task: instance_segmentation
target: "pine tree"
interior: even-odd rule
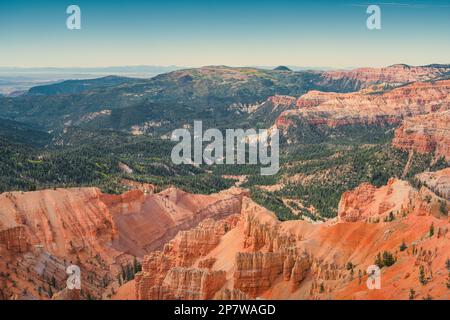
[[[434,234],[434,223],[432,223],[430,227],[429,234],[429,235],[431,238]]]
[[[49,284],[48,293],[49,297],[52,298],[53,296],[53,292],[51,287]]]
[[[127,281],[129,281],[133,279],[134,279],[134,275],[132,266],[129,263],[126,268],[126,277]]]
[[[415,290],[411,288],[410,291],[409,296],[409,300],[413,300],[415,297]]]
[[[376,265],[381,269],[383,266],[383,262],[381,257],[381,253],[378,253],[377,257],[376,255],[375,265]]]
[[[138,258],[134,257],[133,265],[134,273],[135,274],[141,271],[142,269],[141,265],[137,259]]]
[[[383,265],[388,267],[393,265],[394,264],[396,260],[395,259],[391,253],[387,251],[384,251],[383,254]]]
[[[400,251],[402,252],[407,249],[407,247],[404,241],[403,241],[401,245],[400,246]]]
[[[320,285],[320,293],[323,293],[325,290],[323,281]]]
[[[424,285],[428,282],[427,281],[425,277],[425,274],[424,267],[422,266],[420,266],[419,275],[419,280],[422,285]]]
[[[389,221],[394,221],[395,219],[393,212],[391,211],[389,214]]]

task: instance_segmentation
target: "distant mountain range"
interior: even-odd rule
[[[106,73],[110,74],[119,73],[161,73],[168,72],[181,68],[176,66],[122,66],[100,67],[0,67],[0,73],[68,73]]]
[[[109,129],[152,134],[157,132],[163,134],[191,122],[194,118],[212,122],[216,127],[224,124],[237,123],[233,119],[244,121],[241,115],[275,95],[286,95],[298,97],[312,90],[340,92],[353,92],[375,84],[383,83],[393,86],[400,85],[416,81],[424,81],[443,78],[448,76],[450,69],[445,65],[421,67],[413,67],[402,65],[395,65],[384,68],[365,68],[346,71],[293,71],[286,67],[279,67],[271,70],[252,68],[238,68],[223,66],[215,66],[178,70],[158,75],[152,78],[132,78],[113,76],[93,79],[64,81],[54,84],[33,87],[23,95],[13,98],[0,98],[0,117],[22,122],[37,124],[46,130],[58,131],[71,126],[78,126],[91,129]]]
[[[54,68],[48,67],[36,68],[4,67],[0,67],[0,95],[16,96],[21,94],[33,87],[38,85],[58,83],[65,80],[90,79],[113,75],[126,77],[145,78],[150,78],[162,73],[164,73],[179,69],[179,67],[173,66],[119,66],[115,67],[91,68]]]

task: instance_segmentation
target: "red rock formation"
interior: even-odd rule
[[[263,292],[271,288],[275,279],[283,273],[283,256],[281,253],[265,252],[267,253],[259,252],[253,252],[249,253],[237,253],[236,258],[236,270],[234,274],[234,287],[254,297]]]
[[[390,90],[383,93],[369,93],[365,92],[347,93],[324,93],[316,91],[311,91],[300,98],[297,104],[302,108],[295,110],[286,110],[278,117],[276,124],[281,128],[292,125],[295,119],[301,118],[314,125],[326,125],[332,127],[353,124],[375,124],[400,123],[404,117],[425,114],[438,111],[444,111],[450,109],[450,80],[422,83],[415,83]]]
[[[62,290],[54,295],[52,298],[52,300],[80,300],[81,298],[81,294],[80,290],[75,289],[71,290],[67,289]]]
[[[267,98],[269,99],[267,100],[271,102],[275,105],[280,105],[289,106],[295,104],[297,99],[295,97],[282,95],[278,95]]]
[[[137,299],[151,299],[159,297],[168,298],[178,295],[174,292],[170,293],[171,286],[164,286],[164,283],[172,270],[175,269],[192,267],[197,260],[201,259],[199,263],[199,269],[210,268],[216,259],[203,259],[219,242],[221,237],[236,226],[238,219],[238,215],[232,215],[224,219],[217,221],[210,219],[205,220],[194,229],[187,231],[180,231],[175,238],[165,245],[163,251],[157,251],[152,253],[144,258],[142,266],[142,272],[138,273],[136,277],[136,295]],[[212,275],[217,276],[217,274],[212,273]]]
[[[417,175],[416,178],[425,185],[438,195],[450,201],[450,167],[445,169],[434,172],[425,172]]]
[[[405,150],[413,150],[420,153],[435,153],[436,158],[443,157],[448,161],[450,161],[450,110],[448,111],[438,112],[414,117],[406,119],[401,127],[396,130],[394,138],[392,142],[393,146]]]
[[[151,194],[155,193],[156,188],[155,185],[150,184],[146,183],[138,182],[127,179],[121,179],[121,183],[129,188],[129,189],[133,190],[134,189],[141,191],[145,194]]]
[[[386,186],[378,188],[367,183],[362,184],[354,190],[348,191],[343,194],[340,201],[338,211],[338,216],[340,221],[350,222],[363,221],[370,219],[382,219],[390,213],[397,213],[408,208],[410,199],[415,193],[412,187],[405,182],[395,179],[391,179]]]
[[[165,206],[168,217],[173,217],[171,227],[177,223],[186,227],[194,220],[184,215],[190,210],[191,215],[210,215],[215,219],[202,219],[201,223],[188,230],[180,227],[176,236],[165,244],[162,250],[148,253],[142,261],[142,270],[128,288],[134,299],[243,299],[259,297],[270,299],[407,299],[412,287],[420,299],[430,294],[435,298],[450,299],[445,283],[448,272],[445,267],[450,247],[449,218],[440,212],[442,200],[449,210],[450,204],[427,187],[415,190],[406,182],[393,179],[385,186],[378,188],[365,184],[343,195],[339,209],[339,218],[319,224],[312,224],[305,221],[278,221],[274,214],[256,204],[236,189],[216,195],[195,197],[173,190],[149,197],[136,190],[118,197],[102,195],[97,189],[77,189],[1,195],[0,218],[0,271],[9,273],[17,283],[18,290],[5,278],[0,275],[0,282],[6,282],[5,298],[24,297],[21,292],[26,287],[30,296],[39,296],[27,279],[48,279],[54,276],[58,289],[63,290],[66,277],[65,269],[70,260],[80,259],[82,270],[86,275],[82,282],[83,289],[97,296],[104,291],[102,280],[117,273],[120,264],[129,262],[129,256],[119,249],[122,224],[117,222],[117,216],[138,216],[147,210]],[[382,289],[373,291],[365,286],[367,267],[373,264],[377,254],[386,251],[393,253],[396,259],[394,265],[382,269]],[[416,279],[421,267],[425,270],[428,283],[424,286]],[[77,235],[83,233],[83,238],[67,248],[64,244]],[[37,284],[47,290],[49,280],[40,280]],[[55,300],[68,296],[64,290],[54,296]],[[389,221],[379,218],[388,216],[392,211],[395,219]],[[398,250],[403,242],[406,246],[406,250]],[[431,224],[436,232],[430,236]],[[49,298],[45,291],[40,298]],[[233,204],[237,197],[239,205]],[[151,236],[156,241],[161,238]],[[134,284],[136,297],[132,290]]]
[[[335,93],[323,92],[315,90],[312,90],[300,97],[296,102],[296,107],[300,109],[301,108],[308,108],[317,106],[331,99],[335,96]]]
[[[100,248],[105,244],[112,241],[117,234],[113,218],[108,209],[102,201],[102,195],[98,189],[92,188],[84,189],[69,189],[47,190],[27,193],[13,192],[0,195],[0,230],[20,227],[22,231],[18,236],[22,238],[27,233],[27,241],[29,246],[41,246],[47,251],[60,256],[67,256],[71,253],[91,250],[99,252],[108,250]]]
[[[141,298],[152,300],[201,300],[212,299],[217,291],[223,286],[226,280],[224,271],[210,271],[205,269],[189,268],[173,268],[170,269],[161,286],[155,286],[150,289],[147,296]]]
[[[218,291],[214,297],[214,300],[250,300],[249,296],[243,292],[237,289],[231,289],[233,290],[227,289],[223,289],[219,291]]]
[[[283,250],[285,247],[289,247],[295,240],[292,236],[279,232],[279,227],[274,216],[271,217],[272,219],[263,220],[257,215],[252,214],[252,211],[258,208],[251,206],[247,208],[247,214],[244,219],[244,247],[254,251],[264,250],[265,251],[271,252]]]
[[[348,191],[344,193],[341,199],[339,206],[338,215],[341,220],[349,222],[353,222],[367,218],[361,215],[367,212],[367,207],[373,200],[374,202],[376,187],[367,183],[361,185],[353,191]],[[359,207],[360,204],[364,207]],[[369,215],[375,215],[373,213]]]
[[[201,268],[211,269],[214,264],[216,261],[216,259],[214,258],[205,258],[207,259],[200,260],[198,264],[198,267]]]
[[[256,204],[247,198],[243,198],[240,222],[223,235],[212,251],[185,260],[193,263],[186,270],[196,273],[205,272],[223,272],[224,276],[213,290],[215,299],[244,299],[258,297],[272,299],[347,299],[351,298],[376,299],[408,298],[408,292],[411,287],[423,298],[429,293],[435,298],[450,298],[446,287],[442,285],[446,277],[445,260],[449,251],[449,218],[437,214],[439,198],[426,188],[416,191],[406,182],[393,179],[385,187],[377,188],[366,184],[343,195],[340,208],[340,218],[320,224],[311,224],[305,221],[293,221],[279,222],[274,214]],[[183,255],[169,251],[154,254],[144,259],[143,271],[136,279],[137,298],[141,299],[156,298],[196,298],[205,293],[195,284],[191,294],[186,293],[187,282],[178,282],[176,262]],[[383,269],[383,286],[381,290],[370,291],[365,286],[367,267],[373,264],[378,253],[385,251],[394,252],[397,259],[394,265]],[[418,269],[423,264],[432,285],[425,289],[415,277],[398,278],[399,274],[418,274]],[[379,219],[388,216],[388,212],[394,212],[394,221]],[[427,236],[432,223],[436,234],[432,237]],[[407,249],[399,252],[401,243],[406,243]],[[184,246],[178,246],[178,250],[193,252]],[[200,265],[205,268],[195,268]]]
[[[176,266],[185,267],[191,266],[199,257],[205,256],[219,243],[220,239],[227,231],[232,229],[236,224],[238,220],[236,216],[232,216],[232,219],[226,219],[217,223],[213,219],[208,219],[201,222],[197,228],[191,230],[179,232],[175,239],[173,240],[165,247],[164,252],[174,257]]]
[[[281,129],[287,128],[294,125],[294,121],[293,121],[286,116],[280,116],[276,119],[275,124],[276,126]]]
[[[303,280],[304,280],[307,274],[307,273],[311,267],[310,257],[305,253],[303,253],[303,254],[297,257],[295,261],[295,263],[292,268],[290,279],[292,284],[291,287],[291,291],[295,291]]]
[[[141,192],[141,201],[132,202],[132,208],[127,200],[123,206],[121,202],[115,206],[118,210],[114,216],[114,220],[118,227],[119,239],[116,243],[120,249],[124,251],[128,250],[135,255],[142,256],[147,252],[155,250],[162,249],[165,244],[175,237],[178,231],[190,229],[196,226],[203,220],[207,218],[220,219],[232,214],[240,213],[241,193],[225,193],[207,196],[203,195],[194,195],[175,189],[168,189],[160,193],[143,197]],[[130,191],[137,195],[140,191]]]
[[[0,245],[4,245],[7,251],[14,253],[22,253],[28,251],[28,239],[26,233],[26,226],[17,226],[0,231]]]
[[[333,82],[339,80],[345,80],[350,83],[353,83],[353,86],[357,87],[367,87],[373,84],[383,83],[394,84],[402,84],[412,82],[432,80],[450,71],[450,67],[439,68],[432,66],[427,66],[423,67],[419,66],[409,66],[401,64],[398,64],[387,67],[379,68],[362,68],[346,71],[330,71],[326,72],[322,75],[323,79],[323,83]]]
[[[16,282],[24,280],[24,286],[30,286],[30,296],[38,297],[44,287],[47,293],[50,279],[55,278],[53,292],[65,287],[66,267],[72,263],[81,267],[83,291],[97,297],[101,296],[107,284],[115,280],[123,265],[131,264],[133,258],[130,253],[137,256],[142,255],[162,246],[174,238],[179,231],[196,227],[201,221],[207,232],[183,232],[180,241],[171,243],[175,248],[186,246],[191,239],[201,248],[200,252],[209,250],[211,240],[216,243],[223,234],[236,223],[237,219],[225,219],[221,225],[215,225],[213,220],[205,220],[206,218],[219,219],[240,212],[242,194],[237,189],[210,196],[193,195],[174,189],[170,189],[155,195],[145,195],[142,191],[133,190],[119,196],[102,194],[97,188],[75,188],[69,189],[46,190],[35,192],[13,192],[0,195],[0,253],[1,257],[0,271],[8,270],[14,264],[13,276]],[[193,257],[188,245],[184,256],[176,257],[181,265]],[[17,293],[20,297],[20,286],[17,286]]]

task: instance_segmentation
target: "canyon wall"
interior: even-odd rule
[[[405,119],[403,123],[395,132],[395,136],[392,142],[393,146],[405,150],[413,150],[422,154],[434,153],[436,158],[443,157],[446,161],[450,161],[450,110],[433,113],[412,117]]]
[[[417,175],[416,178],[418,180],[433,191],[435,193],[439,195],[447,200],[450,200],[450,168],[446,168],[435,172],[425,172]]]
[[[450,80],[432,82],[415,83],[380,92],[371,92],[339,93],[311,91],[301,97],[297,103],[300,109],[284,111],[278,118],[276,124],[282,128],[291,123],[296,119],[303,119],[312,125],[325,125],[332,127],[353,124],[372,124],[399,123],[406,117],[446,110],[450,109]]]
[[[65,287],[66,269],[71,264],[77,264],[82,271],[84,293],[96,297],[101,296],[108,286],[115,281],[122,268],[132,264],[135,256],[140,257],[162,247],[175,237],[179,231],[189,230],[181,233],[179,240],[171,243],[175,248],[182,247],[193,241],[206,251],[217,238],[230,225],[223,225],[221,230],[213,229],[214,219],[221,219],[240,212],[242,195],[234,189],[210,196],[189,194],[180,190],[172,188],[157,194],[144,193],[140,190],[133,190],[121,195],[109,195],[101,193],[98,188],[74,188],[37,191],[37,192],[13,192],[0,194],[0,270],[2,274],[11,273],[12,277],[8,281],[8,295],[16,294],[20,296],[20,285],[16,291],[12,281],[23,282],[22,286],[29,288],[28,294],[35,297],[47,298]],[[209,225],[216,238],[210,237],[211,233],[193,232],[189,229],[196,227],[200,223],[204,226]],[[179,265],[188,264],[191,258],[187,252],[184,256],[177,257]]]
[[[349,89],[358,90],[374,84],[380,84],[382,83],[396,85],[421,81],[426,81],[438,78],[450,72],[450,65],[434,66],[410,66],[402,64],[397,64],[391,66],[379,68],[361,68],[350,70],[335,70],[326,72],[322,74],[322,83],[326,84],[335,83],[340,83],[342,87],[346,87]]]
[[[450,208],[448,202],[426,187],[417,190],[404,181],[393,179],[387,185],[380,188],[365,184],[343,194],[339,208],[339,217],[320,224],[311,224],[305,221],[292,221],[280,222],[273,213],[259,206],[247,197],[243,197],[241,213],[222,220],[205,222],[190,232],[180,232],[162,251],[152,253],[144,258],[143,271],[136,276],[136,299],[200,299],[205,296],[217,299],[252,299],[256,298],[273,299],[408,299],[410,288],[416,291],[415,299],[430,296],[443,299],[450,298],[448,290],[445,285],[447,276],[445,260],[449,249],[449,217],[439,212],[442,201]],[[373,291],[365,287],[368,266],[374,265],[377,255],[386,251],[393,254],[395,261],[394,265],[382,268],[383,289]],[[423,286],[417,278],[421,267],[426,269],[427,284]],[[208,291],[202,284],[207,278],[210,283]],[[428,234],[432,224],[435,231],[433,235]]]

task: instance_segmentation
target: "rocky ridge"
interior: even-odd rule
[[[336,71],[329,71],[322,74],[323,81],[327,83],[339,81],[343,81],[346,86],[351,87],[357,90],[368,87],[373,84],[387,83],[395,85],[421,81],[426,81],[435,79],[450,73],[450,66],[446,65],[440,66],[411,66],[403,64],[397,64],[391,66],[379,68],[360,68],[352,70]]]
[[[404,120],[402,125],[395,131],[395,136],[392,142],[393,146],[405,150],[412,150],[419,153],[424,154],[432,153],[437,158],[443,157],[446,161],[450,161],[450,110],[446,110],[446,111],[431,113],[408,118]]]
[[[380,188],[364,185],[343,195],[339,211],[339,218],[320,224],[313,224],[303,221],[279,222],[273,214],[244,196],[241,214],[233,216],[235,222],[229,224],[230,217],[215,223],[230,226],[219,237],[206,246],[196,244],[196,236],[190,237],[192,246],[177,246],[173,244],[188,237],[179,234],[162,252],[153,253],[145,258],[142,273],[136,277],[136,293],[138,299],[184,298],[193,299],[201,297],[229,298],[310,299],[347,299],[351,298],[378,299],[400,298],[407,299],[411,288],[416,291],[416,298],[430,295],[437,298],[449,298],[445,283],[447,275],[445,271],[445,254],[448,250],[449,224],[448,216],[441,214],[436,204],[444,200],[425,187],[417,191],[404,181],[392,179],[386,186]],[[393,252],[396,260],[395,265],[382,269],[384,287],[380,290],[372,291],[365,287],[367,267],[374,264],[377,254],[385,251]],[[190,290],[185,289],[185,283],[177,287],[177,273],[186,274],[185,279],[191,279],[195,273],[195,280]],[[415,278],[421,267],[425,268],[427,283],[425,287]],[[204,232],[212,232],[212,227],[208,223],[193,230],[192,235]],[[208,248],[197,252],[195,260],[189,247]],[[209,279],[211,291],[202,287],[202,279]],[[428,235],[430,225],[434,225],[435,235]],[[403,251],[398,249],[402,243],[408,248]],[[398,279],[398,274],[409,274],[403,279]],[[192,294],[185,295],[186,290]]]
[[[4,294],[11,297],[15,295],[20,298],[21,294],[20,289],[27,288],[28,296],[36,298],[48,298],[64,288],[67,277],[66,268],[72,264],[78,265],[82,271],[83,292],[94,297],[100,297],[109,285],[116,281],[116,276],[124,266],[130,265],[135,257],[140,257],[160,247],[172,239],[181,230],[187,230],[197,226],[200,222],[215,221],[206,219],[219,219],[240,211],[241,199],[239,195],[230,191],[210,196],[194,195],[172,188],[157,194],[146,194],[139,190],[133,190],[121,195],[105,195],[95,188],[66,189],[46,190],[34,192],[13,192],[0,195],[0,278],[8,283]],[[195,234],[191,236],[199,242],[205,237],[201,234]],[[174,246],[184,246],[184,240]]]
[[[299,109],[289,110],[283,112],[276,121],[277,127],[284,128],[294,125],[296,119],[302,119],[313,125],[324,125],[332,127],[355,124],[369,125],[374,124],[396,124],[401,123],[403,119],[413,116],[427,114],[439,111],[447,111],[450,107],[450,80],[443,80],[434,82],[414,83],[379,93],[356,92],[352,93],[339,93],[311,91],[301,97],[297,103],[300,107]]]

